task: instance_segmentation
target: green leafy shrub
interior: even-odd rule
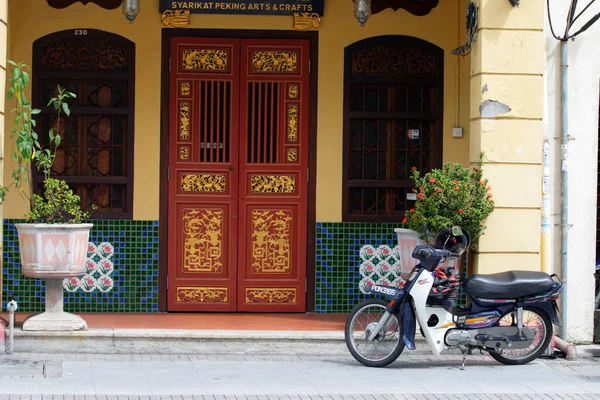
[[[15,107],[12,111],[14,115],[14,121],[10,137],[13,142],[12,160],[13,168],[11,176],[12,182],[8,185],[0,187],[0,202],[3,202],[11,187],[15,188],[25,201],[29,203],[29,212],[26,216],[28,222],[45,223],[77,223],[89,216],[89,212],[84,212],[80,206],[80,199],[68,186],[63,180],[50,178],[52,167],[56,157],[56,151],[61,142],[60,129],[62,114],[70,116],[70,109],[67,100],[77,96],[58,85],[55,97],[51,98],[47,105],[53,107],[56,113],[54,125],[48,132],[49,148],[43,148],[39,141],[39,137],[35,130],[36,126],[35,115],[40,114],[41,110],[32,108],[32,104],[28,100],[25,93],[30,82],[27,65],[23,63],[18,63],[8,60],[11,67],[9,75],[9,87],[7,91],[7,97],[9,101],[15,100]],[[44,197],[34,194],[31,173],[31,163],[44,174]]]
[[[80,206],[80,197],[72,192],[72,191],[65,181],[52,178],[47,178],[44,183],[44,197],[34,194],[33,197],[33,205],[32,209],[29,213],[29,221],[35,223],[80,223],[89,216],[88,212],[82,210]]]
[[[479,161],[473,169],[466,168],[457,163],[445,163],[441,169],[435,169],[422,176],[417,169],[413,167],[411,179],[415,182],[416,203],[414,207],[406,211],[402,224],[404,228],[411,229],[420,233],[424,236],[424,229],[425,223],[429,231],[438,232],[445,228],[457,225],[462,227],[470,235],[472,242],[471,248],[475,249],[475,242],[483,233],[486,228],[485,221],[495,207],[488,180],[483,178],[482,166],[483,162],[483,153]]]

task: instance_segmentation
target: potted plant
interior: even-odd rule
[[[396,229],[399,241],[403,240],[402,235],[407,236],[416,242],[420,239],[421,243],[425,238],[424,226],[433,234],[445,228],[457,225],[461,226],[471,236],[471,243],[470,250],[476,250],[477,240],[483,233],[486,227],[485,221],[495,207],[488,180],[483,178],[483,153],[478,162],[472,169],[466,168],[457,163],[445,163],[441,169],[434,169],[422,176],[416,168],[412,168],[412,174],[411,178],[415,184],[416,201],[414,207],[406,210],[401,229]]]
[[[29,205],[29,210],[25,217],[26,223],[14,224],[18,232],[22,271],[25,277],[46,278],[46,312],[27,319],[23,326],[23,330],[57,330],[86,329],[86,324],[80,317],[62,312],[63,300],[62,278],[84,275],[90,228],[94,225],[81,222],[90,214],[81,209],[79,196],[73,193],[65,181],[50,177],[57,149],[61,141],[61,120],[63,112],[68,118],[70,114],[68,99],[76,98],[74,94],[58,86],[55,96],[49,101],[48,106],[52,106],[57,115],[48,133],[49,147],[44,149],[35,130],[36,122],[33,117],[42,111],[38,109],[34,109],[24,93],[30,82],[27,65],[8,61],[11,66],[7,96],[9,101],[14,99],[16,103],[14,110],[14,123],[10,137],[13,142],[12,158],[14,163],[12,174],[12,182],[6,186],[0,186],[0,201],[4,201],[6,195],[12,186]],[[44,196],[34,194],[32,170],[34,166],[44,175]]]

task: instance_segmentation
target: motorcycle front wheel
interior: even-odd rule
[[[521,365],[526,364],[539,357],[548,346],[553,334],[553,327],[550,319],[546,312],[537,308],[531,307],[523,307],[523,327],[527,327],[535,331],[535,335],[530,346],[524,349],[505,349],[501,354],[497,352],[491,351],[489,356],[502,363],[508,365]],[[495,326],[517,326],[516,319],[516,311],[508,313],[501,317]]]
[[[385,312],[388,302],[381,299],[367,299],[357,305],[348,317],[345,328],[345,342],[350,352],[356,360],[365,365],[371,367],[383,367],[391,363],[397,359],[404,349],[403,334],[403,326],[401,318],[397,315],[390,315],[385,325],[377,335],[374,341],[368,341],[369,335],[376,326]]]

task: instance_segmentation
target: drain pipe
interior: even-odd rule
[[[542,169],[542,207],[541,230],[541,258],[541,271],[552,275],[551,249],[552,249],[551,239],[552,229],[552,220],[551,197],[552,193],[550,161],[550,143],[547,137],[543,142]]]
[[[568,247],[568,232],[569,228],[568,221],[568,145],[570,138],[568,124],[568,40],[560,40],[561,56],[561,145],[560,149],[561,159],[561,277],[563,286],[563,290],[561,296],[562,320],[562,325],[561,335],[563,340],[568,340],[567,329],[567,305],[568,283],[568,259],[567,255]]]

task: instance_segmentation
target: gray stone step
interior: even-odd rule
[[[67,353],[71,352],[113,354],[267,354],[290,355],[347,355],[348,351],[344,341],[344,333],[335,331],[290,331],[204,330],[144,329],[92,329],[85,331],[62,332],[58,331],[23,331],[18,328],[15,332],[14,352],[19,353],[41,352],[48,353]],[[422,338],[417,338],[417,349],[410,354],[429,354],[428,347]]]
[[[313,356],[330,355],[345,356],[349,355],[344,339],[344,333],[340,331],[272,331],[250,330],[196,330],[174,329],[90,329],[86,331],[24,331],[17,328],[14,335],[14,353],[49,353],[64,354],[71,353],[112,354],[146,354],[169,355],[188,354],[205,355],[301,355]],[[422,336],[418,332],[415,339],[416,349],[412,351],[405,349],[403,354],[418,355],[431,355],[429,347]],[[591,358],[600,357],[600,345],[578,345],[578,357]],[[441,355],[462,355],[458,349],[445,350]],[[474,351],[474,355],[481,354]]]

